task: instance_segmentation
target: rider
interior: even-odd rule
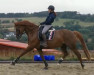
[[[48,8],[49,15],[48,16],[44,22],[40,23],[41,26],[44,26],[42,32],[43,43],[42,41],[41,44],[41,45],[45,47],[47,47],[47,43],[45,34],[52,26],[52,22],[53,24],[55,17],[56,19],[56,13],[54,12],[55,8],[53,5],[50,5]]]

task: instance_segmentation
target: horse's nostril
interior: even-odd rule
[[[20,39],[22,35],[16,35],[16,38],[19,40]]]

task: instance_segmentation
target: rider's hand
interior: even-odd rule
[[[43,25],[41,22],[40,25]]]

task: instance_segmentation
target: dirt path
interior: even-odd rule
[[[12,66],[9,64],[0,64],[0,75],[94,75],[94,63],[89,63],[91,64],[87,63],[89,64],[85,64],[85,68],[83,71],[79,63],[74,63],[70,64],[72,63],[66,63],[68,64],[63,63],[60,65],[50,63],[49,65],[49,69],[47,70],[43,70],[44,65],[42,64],[36,63],[38,64],[17,64],[16,66]]]

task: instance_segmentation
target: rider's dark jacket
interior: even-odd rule
[[[42,25],[51,25],[54,21],[55,17],[56,19],[56,14],[55,16],[54,12],[53,12],[49,13],[49,14],[45,21],[39,24]]]

